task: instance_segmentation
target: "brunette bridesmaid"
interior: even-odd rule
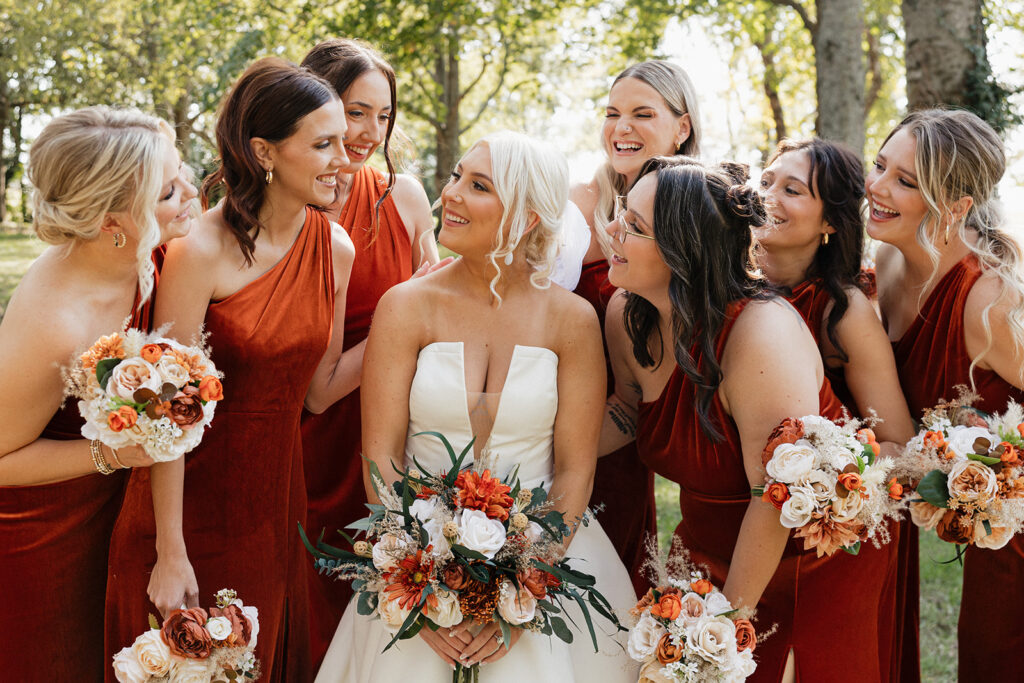
[[[410,278],[421,265],[425,269],[438,261],[429,202],[419,182],[412,176],[395,174],[390,147],[397,114],[397,103],[394,70],[376,51],[361,42],[345,39],[331,39],[316,45],[305,58],[302,64],[331,83],[343,99],[347,128],[345,146],[349,163],[339,171],[337,196],[326,212],[351,235],[356,253],[348,289],[344,323],[345,353],[360,367],[370,322],[379,298],[392,286]],[[328,543],[342,542],[332,532],[366,515],[362,474],[360,396],[358,388],[333,405],[306,404],[315,414],[304,412],[302,426],[304,466],[308,500],[305,528],[313,538],[326,528]],[[310,631],[314,664],[320,664],[352,593],[349,583],[318,574],[310,562],[309,579],[311,604]],[[381,146],[388,173],[384,174],[366,163]]]
[[[184,175],[168,123],[136,111],[93,107],[56,118],[45,127],[30,149],[28,171],[33,188],[33,226],[37,236],[51,246],[36,260],[16,288],[0,327],[0,580],[5,587],[0,605],[0,677],[13,681],[101,681],[105,666],[102,619],[109,542],[127,476],[123,469],[153,464],[141,447],[113,449],[81,438],[81,421],[75,402],[62,403],[63,385],[60,368],[99,338],[128,326],[149,329],[151,296],[159,275],[152,255],[159,244],[187,233],[191,224],[190,209],[197,192]]]
[[[224,373],[224,398],[201,445],[181,460],[152,467],[152,477],[133,477],[113,536],[107,612],[108,648],[112,651],[129,643],[146,624],[146,614],[156,608],[164,615],[180,605],[210,605],[217,590],[234,587],[243,601],[260,609],[260,631],[256,651],[266,681],[300,681],[312,679],[308,637],[307,558],[296,531],[306,512],[300,428],[302,402],[333,402],[351,381],[340,363],[343,335],[339,324],[332,333],[332,321],[344,319],[344,295],[354,251],[349,237],[315,208],[333,202],[337,173],[347,162],[342,140],[346,132],[342,104],[329,84],[311,73],[274,57],[252,63],[233,87],[222,106],[216,130],[221,167],[203,183],[204,198],[223,185],[225,199],[202,216],[192,234],[168,251],[155,322],[172,322],[171,334],[188,340],[204,325],[214,362]]]
[[[881,677],[877,639],[863,637],[876,632],[888,554],[867,545],[856,558],[845,553],[819,558],[790,537],[775,508],[749,492],[765,480],[760,455],[772,429],[784,418],[815,414],[836,419],[842,407],[830,388],[816,343],[799,314],[755,273],[751,227],[765,224],[762,202],[738,167],[709,170],[690,160],[660,158],[649,161],[616,220],[608,225],[613,252],[609,280],[630,293],[612,299],[605,326],[617,387],[609,406],[621,415],[638,409],[636,434],[639,456],[655,471],[680,484],[681,522],[674,535],[698,564],[704,564],[734,606],[757,607],[757,627],[767,630],[775,623],[777,631],[757,647],[757,669],[751,681],[877,681]],[[836,663],[838,644],[856,642],[857,667]],[[605,437],[618,431],[606,420]],[[838,599],[850,593],[857,599]]]
[[[584,258],[581,275],[575,292],[593,304],[603,326],[606,307],[616,288],[608,282],[609,264],[601,244],[608,242],[602,230],[613,217],[616,197],[625,193],[635,180],[643,164],[653,156],[679,154],[698,156],[700,152],[701,126],[694,87],[687,73],[680,66],[664,61],[649,61],[630,66],[615,78],[609,93],[601,139],[607,159],[590,182],[571,188],[570,199],[579,206],[592,231],[591,245]],[[598,517],[631,574],[635,590],[642,595],[647,589],[642,567],[646,558],[645,539],[657,533],[653,474],[638,458],[635,445],[627,444],[622,449],[599,458],[591,499],[591,506],[604,506]],[[609,394],[614,387],[611,366],[607,363]]]
[[[868,235],[884,243],[877,252],[880,308],[894,346],[901,382],[912,413],[917,416],[943,398],[956,398],[956,385],[968,385],[980,396],[975,406],[986,412],[1003,412],[1009,399],[1024,401],[1024,278],[1020,246],[1004,231],[995,193],[1006,166],[1004,147],[997,134],[978,117],[965,111],[927,110],[910,114],[888,135],[867,177],[869,207]],[[1004,681],[1024,679],[1024,630],[1020,629],[1019,608],[1024,602],[1024,541],[1017,537],[1001,550],[967,548],[959,629],[959,675],[961,681]],[[907,605],[914,608],[907,623],[915,637],[917,624],[917,553],[913,553]]]

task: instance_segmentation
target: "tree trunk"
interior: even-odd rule
[[[906,34],[906,87],[909,111],[943,104],[950,105],[967,105],[968,73],[978,65],[976,54],[984,55],[986,40],[983,23],[981,0],[902,0],[902,10]]]
[[[816,91],[818,107],[817,133],[819,137],[844,142],[859,154],[863,151],[865,143],[865,82],[866,74],[862,41],[864,30],[864,0],[816,0],[817,20],[813,38],[816,66]]]
[[[14,122],[11,120],[12,108],[8,100],[8,93],[5,82],[0,87],[0,222],[7,220],[7,184],[6,177],[9,166],[8,157],[4,154],[3,143],[4,133],[10,130]]]
[[[449,25],[446,30],[447,49],[436,58],[436,78],[442,89],[442,104],[444,119],[440,126],[435,127],[436,153],[436,164],[434,176],[434,185],[435,197],[439,195],[456,163],[460,152],[459,145],[459,112],[460,98],[459,63],[460,40],[455,25]]]
[[[784,112],[779,94],[778,87],[780,80],[776,67],[775,60],[776,50],[769,46],[767,40],[755,43],[761,57],[764,68],[763,88],[773,114],[776,144],[788,136],[788,132],[785,121]]]

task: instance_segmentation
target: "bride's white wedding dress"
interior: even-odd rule
[[[553,472],[553,428],[558,405],[557,384],[558,356],[550,349],[517,345],[493,418],[488,447],[496,460],[495,475],[504,476],[518,465],[518,475],[525,488],[551,483]],[[581,614],[575,606],[568,613],[584,631],[574,630],[573,644],[532,632],[525,632],[504,658],[481,667],[481,680],[487,683],[562,683],[590,681],[636,683],[639,666],[624,651],[625,640],[602,617],[592,610],[600,650],[596,654]],[[466,389],[462,342],[436,342],[421,349],[409,399],[410,419],[406,448],[406,464],[411,466],[413,454],[421,466],[437,472],[452,466],[446,449],[434,436],[411,436],[425,430],[442,432],[458,450],[469,441],[474,433],[468,405],[474,404]],[[358,615],[353,601],[346,610],[316,679],[318,683],[388,683],[399,682],[448,683],[453,670],[419,637],[399,642],[381,654],[392,636],[375,617]],[[573,567],[596,577],[598,588],[619,613],[635,605],[636,597],[623,564],[601,526],[594,520],[578,529],[566,553]]]

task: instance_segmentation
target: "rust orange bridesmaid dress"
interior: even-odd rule
[[[347,292],[344,346],[346,350],[366,339],[373,313],[379,300],[390,287],[412,276],[412,248],[408,232],[390,195],[381,203],[379,230],[375,230],[375,207],[386,188],[387,180],[382,173],[365,165],[354,175],[349,197],[342,210],[340,222],[352,238],[356,252]],[[304,525],[312,540],[326,528],[325,542],[336,545],[344,541],[334,531],[368,514],[362,476],[360,394],[358,388],[317,416],[304,411],[302,421],[303,452],[308,509]],[[328,647],[352,593],[349,583],[318,574],[310,556],[307,561],[310,599],[310,633],[313,663],[318,666]]]
[[[1024,541],[1018,535],[999,551],[968,546],[964,566],[963,591],[958,630],[960,681],[1024,681],[1024,629],[1021,622],[1021,607],[1024,603]],[[902,386],[912,414],[919,418],[924,409],[934,406],[940,399],[956,398],[955,385],[970,385],[970,357],[967,351],[964,330],[964,309],[969,292],[982,273],[974,255],[969,255],[952,268],[938,283],[912,324],[893,346]],[[979,396],[975,407],[990,413],[1002,412],[1010,399],[1024,403],[1024,394],[990,370],[975,368],[974,389]],[[917,624],[917,581],[918,559],[915,546],[913,550],[913,595],[908,597],[908,607],[914,607],[912,615],[915,636]]]
[[[95,473],[55,483],[22,487],[0,486],[0,583],[4,586],[0,603],[0,680],[24,683],[59,681],[102,682],[105,668],[109,668],[103,641],[103,615],[110,537],[120,508],[128,472],[118,471],[106,476]],[[75,401],[69,400],[56,412],[39,437],[56,440],[81,439],[82,420]],[[137,303],[129,327],[150,330],[152,296],[144,305]],[[164,248],[154,252],[157,284]]]
[[[635,442],[598,459],[590,502],[591,507],[602,507],[597,517],[630,574],[634,589],[639,596],[647,592],[650,582],[641,571],[647,556],[645,542],[648,537],[655,538],[657,534],[657,521],[654,492],[654,473],[639,459]],[[592,304],[596,311],[603,331],[607,304],[617,289],[607,279],[609,265],[605,259],[583,264],[579,283],[574,291]],[[605,343],[608,396],[614,391],[614,379]]]
[[[256,656],[261,661],[264,682],[312,680],[308,634],[307,555],[300,541],[296,525],[305,520],[306,498],[303,476],[300,419],[304,396],[331,336],[334,291],[330,224],[321,212],[308,207],[305,224],[288,253],[271,269],[226,298],[209,302],[205,323],[214,363],[224,374],[224,397],[201,444],[185,456],[183,535],[198,584],[200,605],[213,605],[216,591],[233,587],[245,604],[258,607],[260,626]],[[146,630],[148,613],[159,614],[147,598],[147,587],[155,559],[155,526],[148,470],[136,470],[131,477],[111,543],[106,619],[108,657]],[[114,681],[112,668],[107,666],[107,681]]]
[[[861,683],[881,680],[877,635],[878,613],[889,557],[886,551],[865,543],[857,557],[840,551],[831,557],[817,558],[814,550],[802,551],[803,541],[790,538],[777,569],[757,605],[756,626],[761,634],[776,624],[776,632],[756,645],[757,670],[749,680],[756,683],[781,681],[789,649],[795,651],[796,679],[799,683]],[[716,443],[700,427],[695,405],[695,386],[677,366],[657,400],[640,404],[637,442],[641,458],[656,472],[680,485],[681,521],[675,532],[675,540],[689,550],[694,563],[708,567],[713,583],[723,587],[741,525],[750,500],[750,487],[744,470],[740,439],[733,420],[724,410],[716,394],[709,413],[725,437]],[[819,393],[819,414],[832,419],[840,416],[842,408],[825,378]],[[742,301],[730,306],[730,316],[716,342],[716,355],[721,356],[734,321],[748,302]]]

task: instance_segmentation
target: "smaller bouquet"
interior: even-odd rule
[[[452,463],[449,470],[430,475],[417,461],[391,486],[386,485],[374,462],[370,464],[372,483],[382,504],[368,504],[371,515],[347,526],[366,533],[366,540],[356,540],[339,530],[353,550],[334,548],[320,540],[313,547],[300,526],[300,535],[321,571],[352,582],[358,614],[377,616],[393,636],[385,651],[401,639],[413,638],[422,628],[452,627],[470,618],[478,624],[498,623],[504,645],[509,648],[513,626],[572,642],[573,636],[563,616],[564,602],[577,604],[596,650],[598,646],[591,609],[608,619],[617,630],[623,630],[606,598],[595,588],[595,578],[573,569],[561,555],[570,530],[562,512],[555,509],[543,487],[523,488],[515,470],[502,479],[490,475],[491,456],[486,452],[471,466],[461,465],[473,446],[471,441],[459,455],[440,432],[424,432],[442,440]],[[478,666],[458,667],[452,676],[455,682],[480,680]]]
[[[161,336],[160,331],[149,334],[129,328],[125,332],[102,337],[91,346],[65,374],[67,384],[66,393],[79,399],[78,408],[85,421],[81,431],[85,438],[99,441],[113,449],[133,445],[142,446],[154,461],[163,462],[175,460],[196,447],[201,441],[204,429],[211,422],[217,402],[223,398],[222,375],[210,360],[207,349],[183,344]]]
[[[638,620],[629,632],[627,651],[631,658],[642,663],[639,683],[702,683],[708,681],[723,683],[740,683],[754,673],[756,666],[753,656],[758,637],[750,620],[739,616],[726,597],[698,570],[689,566],[685,559],[674,558],[676,564],[681,563],[689,573],[688,580],[676,580],[665,576],[666,584],[650,589],[630,612]]]
[[[795,537],[804,539],[804,550],[815,549],[818,557],[834,554],[839,549],[857,555],[862,541],[872,539],[876,546],[889,541],[887,519],[897,518],[903,490],[900,483],[887,475],[894,464],[889,458],[877,458],[879,447],[872,431],[852,419],[840,425],[822,417],[811,415],[799,419],[787,418],[772,432],[761,456],[767,475],[764,486],[756,487],[751,491],[781,511],[782,526],[795,530]]]
[[[216,594],[217,605],[208,611],[201,608],[174,610],[160,627],[154,616],[150,615],[150,629],[138,637],[132,645],[121,650],[112,658],[115,675],[120,683],[162,683],[170,681],[193,683],[209,683],[259,679],[259,664],[254,655],[259,629],[258,608],[242,604],[234,590],[224,589]]]
[[[969,407],[973,396],[963,390],[960,398],[927,411],[922,421],[924,428],[908,443],[904,457],[913,479],[919,481],[916,487],[917,498],[910,502],[911,519],[920,528],[935,530],[940,539],[959,546],[972,544],[980,548],[1000,549],[1024,527],[1024,410],[1012,400],[1002,415],[991,416]]]

